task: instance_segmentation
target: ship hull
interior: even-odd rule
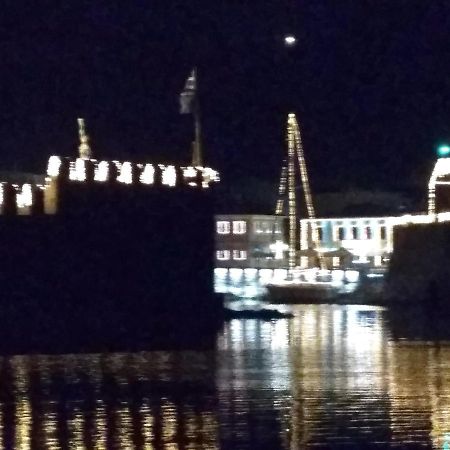
[[[325,284],[303,283],[294,283],[290,284],[274,285],[276,284],[266,285],[268,292],[270,303],[285,304],[291,304],[332,303],[336,301],[338,297],[338,293],[334,286]]]

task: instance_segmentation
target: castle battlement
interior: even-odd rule
[[[115,182],[134,185],[139,184],[158,187],[173,187],[186,186],[204,188],[208,188],[210,184],[219,181],[218,172],[208,167],[179,166],[162,164],[124,162],[77,158],[78,159],[63,158],[56,156],[50,156],[46,175],[53,177],[64,178],[71,181],[88,182]]]
[[[164,345],[185,345],[191,339],[202,344],[208,339],[214,340],[223,306],[213,296],[214,210],[214,184],[219,180],[218,173],[211,168],[148,163],[93,160],[83,120],[79,119],[80,144],[78,158],[49,157],[45,180],[38,184],[0,183],[0,253],[3,259],[0,277],[4,302],[0,306],[0,348],[18,353],[26,351],[99,351],[136,346],[140,342],[159,341]]]
[[[179,166],[154,163],[140,163],[87,159],[80,158],[74,159],[56,156],[51,156],[48,161],[46,181],[44,185],[26,183],[22,185],[0,182],[0,214],[5,216],[51,214],[57,213],[61,190],[61,186],[65,185],[75,190],[79,189],[94,188],[102,185],[113,190],[113,185],[159,189],[176,190],[183,188],[198,190],[208,189],[210,185],[219,181],[218,172],[208,167]]]

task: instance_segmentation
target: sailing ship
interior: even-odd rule
[[[299,127],[295,114],[290,113],[287,119],[287,140],[288,148],[287,163],[282,166],[279,189],[279,198],[277,202],[275,214],[283,214],[284,198],[287,191],[289,233],[288,242],[288,274],[285,280],[270,283],[266,286],[269,294],[269,300],[273,303],[321,303],[332,302],[342,295],[348,294],[354,286],[350,287],[344,281],[335,279],[331,271],[326,269],[324,255],[319,246],[319,233],[314,221],[311,221],[312,231],[312,248],[298,250],[296,182],[296,159],[298,164],[308,217],[310,219],[315,219],[315,213]],[[299,256],[314,257],[318,263],[316,267],[309,269],[299,269],[298,263]]]

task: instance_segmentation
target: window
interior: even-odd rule
[[[230,258],[230,251],[228,250],[219,250],[216,252],[216,256],[217,260],[229,260]]]
[[[351,233],[352,239],[356,240],[357,238],[358,240],[358,227],[354,226],[351,229]]]
[[[233,250],[233,259],[236,260],[246,260],[247,258],[247,251],[243,250]]]
[[[230,222],[226,221],[218,221],[216,224],[216,229],[218,234],[229,234],[230,232]]]
[[[246,232],[246,222],[244,221],[233,221],[233,234],[245,234]]]
[[[386,228],[385,226],[381,226],[380,229],[380,239],[382,240],[386,240]]]
[[[372,232],[372,228],[370,226],[366,226],[365,229],[365,239],[370,239],[368,240],[372,239],[373,235]]]
[[[345,239],[345,231],[344,227],[340,226],[339,228],[338,226],[338,239],[342,241],[343,240]]]
[[[274,227],[274,233],[276,234],[280,234],[281,232],[281,224],[279,222],[275,222]]]
[[[317,234],[316,234],[318,241],[323,241],[323,228],[321,227],[317,227],[316,230]]]
[[[339,267],[340,265],[340,257],[332,257],[332,266],[335,267]]]

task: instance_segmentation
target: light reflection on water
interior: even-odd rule
[[[450,432],[450,344],[413,341],[392,341],[380,308],[360,306],[305,305],[293,307],[295,318],[267,322],[256,320],[231,320],[218,338],[217,350],[208,352],[148,352],[128,354],[48,356],[18,356],[0,360],[0,448],[155,449],[234,449],[368,448],[442,448],[444,436]]]

